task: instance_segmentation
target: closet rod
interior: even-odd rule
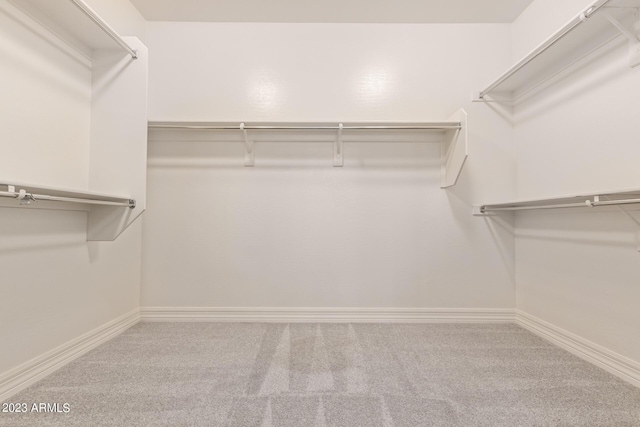
[[[54,201],[74,203],[79,203],[97,205],[122,206],[124,207],[135,208],[136,204],[135,200],[130,199],[125,202],[81,198],[63,197],[28,193],[24,191],[18,192],[0,191],[0,197],[5,197],[27,201],[27,202],[40,200],[45,201]]]
[[[488,87],[479,93],[479,98],[481,99],[528,64],[562,39],[590,17],[601,8],[612,0],[597,0],[588,7],[580,14],[571,21],[567,26],[537,47],[534,52],[506,72]]]
[[[526,206],[509,206],[501,207],[497,204],[495,208],[490,205],[484,205],[479,208],[481,213],[496,211],[507,211],[530,210],[552,209],[561,208],[582,208],[587,207],[610,206],[617,205],[640,204],[640,199],[629,199],[613,200],[601,201],[596,198],[593,200],[586,200],[582,202],[559,204],[536,205]]]
[[[70,0],[74,5],[92,21],[106,34],[127,52],[134,59],[138,59],[138,55],[137,51],[131,48],[120,36],[114,29],[110,26],[92,9],[82,0]]]
[[[378,126],[374,125],[348,126],[294,126],[276,125],[270,126],[248,125],[241,127],[240,125],[234,126],[218,125],[193,125],[171,124],[156,124],[150,123],[148,128],[181,129],[212,130],[307,130],[399,130],[457,130],[462,129],[460,122],[454,123],[437,123],[430,125],[400,125],[396,126],[390,125],[382,125]]]

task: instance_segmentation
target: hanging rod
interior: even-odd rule
[[[160,129],[184,129],[207,130],[306,130],[407,130],[458,130],[463,128],[460,122],[437,122],[421,125],[342,125],[329,126],[311,125],[307,126],[285,125],[220,125],[177,124],[163,123],[156,123],[150,122],[148,127]]]
[[[20,200],[23,203],[28,205],[32,201],[53,201],[88,204],[95,205],[103,205],[128,207],[132,209],[136,207],[136,201],[132,199],[128,199],[127,201],[114,201],[94,199],[56,196],[37,194],[29,193],[24,190],[20,190],[19,192],[13,191],[0,191],[0,197],[11,198]]]
[[[609,206],[635,204],[640,204],[640,198],[613,200],[600,201],[599,196],[594,196],[592,200],[588,199],[582,202],[569,203],[553,204],[529,205],[518,206],[500,205],[484,205],[480,206],[480,213],[504,211],[535,210],[565,208],[579,208],[590,207]]]
[[[128,53],[134,60],[139,58],[137,51],[131,48],[112,27],[108,24],[92,9],[82,0],[69,0],[84,14],[92,21],[108,36],[112,39]]]
[[[536,48],[533,52],[516,64],[485,89],[479,93],[478,97],[482,99],[490,92],[503,83],[528,64],[570,33],[589,18],[600,9],[612,0],[597,0],[588,7],[564,27]]]

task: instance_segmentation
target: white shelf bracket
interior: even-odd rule
[[[338,132],[336,138],[334,142],[334,158],[333,167],[343,167],[344,163],[343,152],[343,138],[342,140],[343,126],[340,122]]]
[[[592,208],[596,205],[593,204],[596,203],[600,202],[600,197],[596,195],[597,196],[593,196],[594,201],[588,200],[586,200],[585,203],[586,206]]]
[[[456,184],[468,156],[468,127],[467,114],[464,109],[460,109],[448,119],[459,122],[462,129],[448,130],[442,143],[441,154],[441,188],[447,188]]]
[[[639,253],[640,251],[640,219],[637,218],[621,205],[619,205],[615,207],[617,207],[619,211],[625,215],[639,227],[639,228],[636,233],[636,248]],[[610,198],[605,196],[606,200],[611,200]]]
[[[486,101],[482,95],[481,97],[481,92],[479,91],[473,91],[471,97],[471,102],[486,102]]]
[[[622,206],[617,206],[618,209],[639,227],[640,227],[640,220],[633,215]],[[636,248],[639,253],[640,251],[640,228],[639,228],[636,233]]]
[[[620,212],[621,212],[625,215],[639,227],[639,228],[636,232],[636,248],[639,253],[640,251],[640,220],[633,215],[623,207],[621,206],[617,206]]]
[[[245,161],[244,163],[245,167],[252,167],[255,165],[254,148],[254,143],[248,136],[247,130],[245,128],[245,123],[240,123],[240,128],[243,134],[245,145]]]
[[[623,23],[606,10],[603,13],[607,20],[623,34],[628,39],[629,45],[629,64],[632,69],[640,64],[640,39],[638,35],[634,24],[638,22],[638,12],[636,8],[633,13],[634,18],[632,22],[627,24]]]

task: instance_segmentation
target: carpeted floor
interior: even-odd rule
[[[337,324],[141,323],[10,399],[11,402],[70,404],[70,413],[0,414],[0,426],[250,426],[404,427],[427,426],[640,426],[640,390],[558,348],[513,324]]]

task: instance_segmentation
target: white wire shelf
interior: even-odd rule
[[[622,35],[629,39],[630,49],[630,66],[640,65],[640,43],[635,25],[638,21],[638,7],[640,7],[640,0],[596,0],[519,61],[503,73],[483,90],[473,95],[474,101],[495,102],[517,102],[532,91],[560,75],[594,51]]]
[[[592,208],[604,206],[616,206],[640,204],[640,189],[628,190],[568,195],[550,198],[532,199],[498,203],[485,204],[474,207],[474,215],[483,215],[496,212],[534,210],[576,208]]]
[[[229,130],[262,130],[267,131],[272,130],[277,131],[316,130],[321,131],[356,130],[367,130],[371,131],[380,130],[420,130],[441,131],[462,129],[461,121],[416,122],[345,122],[341,123],[335,122],[256,122],[252,123],[248,122],[182,122],[160,121],[153,121],[149,122],[149,129],[171,129],[216,130],[220,131]]]
[[[36,205],[39,201],[50,202],[58,202],[78,204],[95,205],[135,208],[136,201],[128,197],[89,191],[39,185],[25,183],[15,182],[0,181],[0,197],[7,199],[13,199],[17,201],[19,206],[26,206]]]
[[[93,50],[119,48],[131,55],[133,59],[137,59],[138,55],[135,49],[130,46],[110,25],[82,0],[10,0],[14,5],[33,18],[41,25],[54,33],[71,45],[90,57]]]
[[[302,142],[306,141],[321,142],[329,142],[334,144],[334,167],[344,166],[344,143],[361,142],[410,142],[441,143],[443,147],[443,155],[441,161],[441,187],[446,188],[455,185],[468,156],[468,144],[467,113],[461,108],[446,121],[405,122],[252,122],[191,122],[169,121],[150,121],[148,125],[149,131],[164,132],[188,132],[192,139],[196,133],[205,133],[207,142],[212,140],[210,132],[218,132],[230,141],[242,141],[245,145],[245,166],[251,167],[255,166],[255,153],[254,146],[256,142],[262,143],[290,141]],[[403,136],[399,138],[399,131]]]

